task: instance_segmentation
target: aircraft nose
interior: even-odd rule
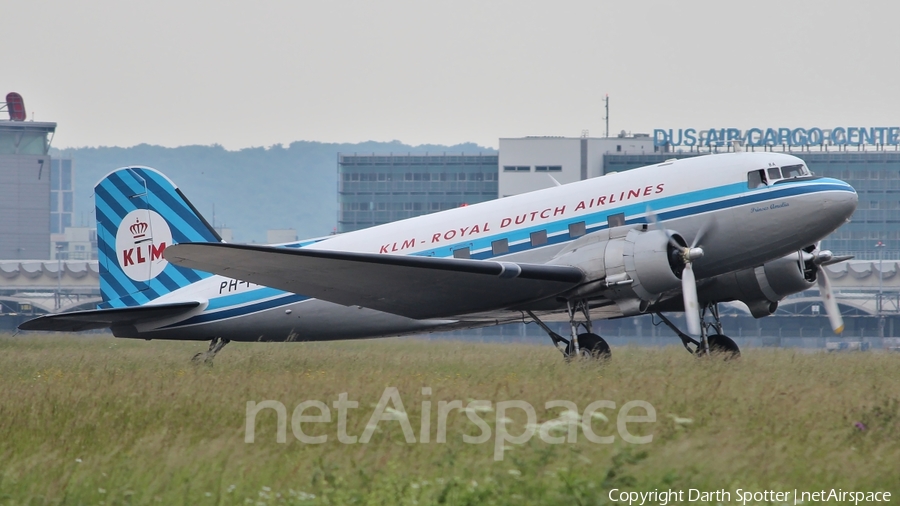
[[[854,188],[845,182],[841,181],[837,181],[840,185],[842,191],[830,192],[826,208],[829,214],[842,223],[849,220],[857,207],[858,201],[858,196]]]

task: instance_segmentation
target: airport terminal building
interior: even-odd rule
[[[347,232],[439,211],[496,199],[498,194],[498,157],[497,153],[385,154],[353,154],[338,154],[338,233]]]

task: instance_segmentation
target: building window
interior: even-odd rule
[[[72,165],[71,160],[61,160],[61,184],[60,186],[62,190],[72,190]]]
[[[546,230],[539,230],[541,231],[532,232],[530,235],[531,243],[532,247],[535,247],[544,245],[548,242]]]
[[[51,190],[60,190],[59,160],[51,160],[51,169],[50,174]]]
[[[570,238],[576,238],[585,235],[586,231],[586,224],[582,221],[583,222],[571,223],[568,227]]]
[[[530,166],[504,166],[504,171],[507,172],[530,172]]]
[[[561,172],[562,170],[562,166],[536,166],[535,169],[536,172]]]
[[[508,240],[504,238],[504,239],[497,240],[492,242],[492,251],[493,255],[501,255],[509,252]]]

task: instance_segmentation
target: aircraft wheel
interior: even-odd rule
[[[611,351],[607,342],[599,335],[592,333],[583,333],[578,336],[579,350],[582,357],[604,360],[611,358]],[[574,351],[571,342],[567,347],[566,352],[566,356],[570,358],[574,356]]]
[[[710,354],[714,356],[718,356],[727,360],[738,358],[740,357],[740,350],[736,343],[730,338],[721,334],[708,335],[708,339],[710,350]]]

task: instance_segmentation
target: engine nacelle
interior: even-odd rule
[[[560,252],[550,263],[557,265],[568,265],[577,267],[584,271],[588,282],[571,295],[577,297],[585,297],[601,294],[617,302],[622,313],[628,316],[642,313],[664,292],[680,287],[681,266],[671,253],[673,249],[665,231],[659,230],[616,228],[611,231],[600,231],[584,237],[574,242],[571,247]],[[681,244],[685,242],[681,237],[673,233],[673,238]]]
[[[777,303],[786,296],[801,292],[810,288],[815,284],[815,267],[806,265],[799,251],[769,262],[759,267],[742,270],[714,277],[700,289],[698,295],[701,302],[721,302],[737,300],[745,303],[750,309],[753,316],[758,318],[770,315],[777,309]]]

